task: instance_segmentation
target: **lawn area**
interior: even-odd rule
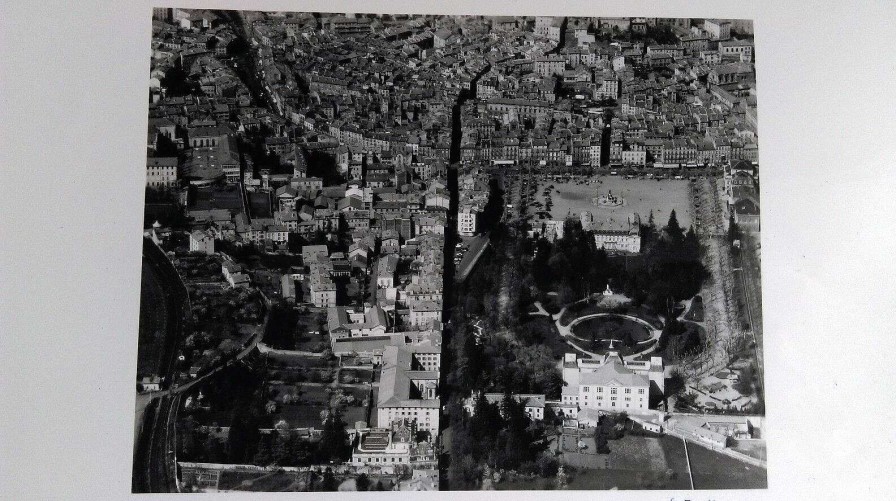
[[[766,469],[745,463],[695,444],[688,444],[688,451],[690,459],[695,489],[758,489],[767,488],[767,473]]]
[[[627,435],[619,439],[609,441],[610,453],[610,468],[590,468],[575,464],[582,461],[568,461],[569,452],[564,454],[564,462],[575,467],[569,470],[569,490],[598,490],[619,489],[623,490],[660,489],[689,490],[690,486],[683,443],[677,438],[665,436],[659,438]],[[536,479],[513,482],[503,482],[497,485],[497,490],[553,489],[556,485],[554,479]],[[569,446],[563,449],[574,448],[576,439],[571,435],[567,441]],[[603,456],[575,453],[576,456],[597,458]],[[593,447],[593,438],[584,438],[589,447]]]
[[[277,423],[282,419],[286,421],[290,428],[294,428],[313,427],[321,429],[323,421],[321,413],[327,409],[327,405],[291,404],[287,405],[283,405],[276,414],[272,415],[272,422]]]
[[[655,344],[656,340],[650,340],[651,333],[644,325],[623,317],[611,317],[603,316],[585,320],[575,325],[572,329],[572,333],[575,338],[572,342],[591,352],[602,353],[613,350],[623,356],[641,352],[650,348]]]
[[[735,440],[732,449],[760,460],[766,460],[766,444],[764,440]]]
[[[142,268],[140,315],[139,326],[137,375],[158,374],[165,347],[167,308],[162,288],[158,278],[150,266],[144,262]]]
[[[302,261],[301,256],[297,255],[275,254],[271,254],[263,253],[258,257],[258,261],[261,265],[271,269],[277,269],[285,272],[289,267],[302,265]]]
[[[673,490],[682,490],[689,489],[690,485],[686,473],[682,475],[675,472],[662,472],[645,470],[639,471],[611,469],[601,470],[583,470],[570,475],[569,490],[607,490],[611,489],[630,490],[666,489]]]
[[[553,185],[550,195],[553,205],[551,209],[551,219],[563,219],[569,214],[578,217],[582,211],[592,212],[595,223],[611,220],[624,222],[631,213],[638,213],[645,224],[652,210],[657,226],[664,226],[668,219],[671,211],[675,210],[677,219],[683,228],[689,227],[693,220],[689,199],[690,189],[688,180],[656,180],[626,179],[621,176],[594,176],[586,180],[592,183],[571,181],[563,183],[552,181],[539,181],[535,200],[543,204],[547,203],[543,194],[546,186]],[[605,195],[610,193],[625,200],[624,205],[612,207],[600,207],[592,203],[592,198],[599,195]],[[539,209],[533,208],[532,213]]]
[[[295,350],[318,353],[329,347],[329,339],[327,334],[322,331],[316,331],[320,334],[310,334],[308,333],[312,327],[316,327],[316,323],[305,323],[307,317],[300,317],[296,333]]]
[[[371,412],[369,426],[374,427],[385,426],[385,423],[381,425],[378,421],[377,412]],[[379,387],[373,387],[372,395],[370,401],[371,401],[371,405],[375,407],[378,401],[379,395]],[[444,444],[448,444],[450,436],[445,436],[443,432],[442,440]]]
[[[291,385],[273,385],[272,388],[276,390],[278,395],[275,399],[279,404],[277,412],[271,416],[272,423],[276,423],[282,419],[286,421],[290,428],[315,427],[320,429],[322,425],[321,413],[329,408],[330,396],[325,387],[299,384]],[[353,427],[356,421],[366,421],[367,409],[360,404],[367,399],[368,393],[366,389],[356,388],[340,388],[344,394],[353,396],[356,403],[352,405],[347,405],[342,408],[342,418],[348,427]],[[283,395],[291,395],[295,397],[288,403],[284,403]]]
[[[176,202],[152,203],[147,201],[144,206],[144,228],[149,228],[154,222],[158,221],[164,226],[169,226],[174,221],[181,217],[182,212],[180,207]]]
[[[350,387],[340,386],[339,388],[344,394],[353,396],[357,402],[362,402],[368,398],[369,392],[369,388],[363,387]]]
[[[557,313],[561,310],[562,306],[558,302],[556,295],[552,293],[548,293],[546,298],[541,301],[543,309],[549,313],[553,315]]]
[[[680,439],[668,436],[658,438],[627,435],[619,439],[609,441],[610,455],[610,469],[600,470],[583,470],[573,474],[568,488],[577,490],[596,489],[689,489],[690,485],[687,474],[687,467],[684,450]]]
[[[561,446],[564,450],[561,462],[566,465],[582,470],[594,471],[599,470],[603,470],[607,468],[608,455],[604,454],[598,454],[594,452],[596,447],[594,437],[581,437],[578,439],[587,444],[587,449],[580,451],[576,451],[577,444],[577,440],[575,436],[566,436],[562,437],[563,443]]]
[[[668,360],[674,360],[676,357],[676,353],[686,353],[690,350],[700,351],[706,338],[706,330],[701,325],[691,322],[683,322],[680,324],[684,329],[678,334],[670,337],[666,348],[661,352],[658,351],[653,354],[663,356]]]
[[[621,438],[609,441],[610,453],[610,464],[613,469],[641,471],[645,470],[665,472],[669,467],[667,463],[663,446],[660,438],[630,435],[626,435]]]
[[[570,474],[569,488],[574,490],[636,489],[689,489],[690,485],[688,478],[683,446],[679,439],[666,436],[660,438],[631,435],[626,435],[621,438],[609,441],[609,468],[604,468],[600,463],[606,456],[593,454],[563,452],[563,462],[574,467],[575,471]],[[562,448],[567,451],[576,447],[576,439],[574,435],[564,436]],[[525,483],[509,485],[498,489],[544,488],[539,486],[544,482],[536,481],[530,483],[535,487],[526,487]],[[582,437],[591,451],[594,447],[594,437]]]
[[[684,445],[681,439],[667,435],[665,435],[658,439],[663,451],[666,463],[668,468],[682,475],[686,475],[688,470],[687,461],[685,453]]]
[[[656,329],[661,329],[663,324],[659,317],[648,307],[643,305],[639,306],[634,306],[630,304],[619,304],[619,302],[608,302],[603,298],[599,298],[597,302],[592,301],[575,303],[567,307],[560,319],[561,325],[567,325],[577,318],[597,313],[620,313],[635,316],[649,323]]]
[[[609,311],[608,309],[589,301],[589,302],[576,303],[569,305],[560,317],[560,323],[565,326],[570,324],[574,320],[579,317],[597,313],[604,313]]]
[[[590,341],[592,339],[616,339],[628,346],[650,339],[651,334],[645,326],[627,318],[619,316],[602,316],[583,320],[572,328],[573,334],[582,340]]]
[[[367,412],[365,407],[358,406],[354,406],[343,409],[343,419],[346,424],[348,428],[353,428],[356,421],[367,421]]]

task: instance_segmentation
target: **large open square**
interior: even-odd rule
[[[645,224],[652,210],[657,227],[665,225],[671,211],[675,210],[680,226],[688,228],[693,220],[689,201],[690,191],[690,180],[629,178],[612,176],[581,177],[566,181],[557,181],[549,179],[539,179],[534,200],[542,205],[529,208],[532,214],[538,214],[542,211],[546,211],[547,201],[551,201],[550,219],[559,220],[569,216],[580,217],[582,212],[588,211],[592,213],[595,223],[612,220],[618,223],[625,222],[628,216],[636,212]],[[593,203],[593,198],[611,195],[619,201],[619,205],[600,205]]]

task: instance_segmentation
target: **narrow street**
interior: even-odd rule
[[[274,112],[279,112],[269,95],[263,81],[260,76],[260,71],[255,56],[252,33],[250,33],[251,25],[245,19],[240,11],[230,10],[226,10],[217,12],[230,23],[234,31],[247,46],[246,53],[235,58],[234,70],[240,79],[249,89],[256,104],[265,107]]]

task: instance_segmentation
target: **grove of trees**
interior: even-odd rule
[[[287,466],[303,466],[343,462],[351,457],[351,446],[340,408],[331,408],[323,422],[320,440],[313,440],[284,429],[263,433],[259,429],[273,427],[269,410],[272,401],[264,383],[264,368],[253,369],[238,364],[223,369],[220,376],[209,380],[190,398],[198,398],[198,392],[203,393],[202,405],[185,412],[185,417],[178,421],[179,457],[189,461]]]
[[[542,459],[547,453],[547,428],[540,422],[533,421],[526,415],[523,402],[518,402],[507,393],[499,404],[491,404],[481,395],[474,400],[474,416],[466,416],[461,408],[452,409],[451,415],[462,415],[461,419],[452,424],[451,447],[451,462],[447,473],[452,490],[476,488],[485,464],[495,470],[513,470],[528,473],[541,473],[546,476],[556,473],[556,464],[550,457]]]
[[[701,248],[696,234],[692,228],[686,232],[680,227],[674,209],[666,226],[661,229],[656,227],[651,216],[647,224],[641,226],[642,252],[640,256],[611,258],[604,250],[596,247],[593,232],[583,230],[579,220],[570,219],[565,222],[563,238],[550,242],[543,238],[523,245],[523,250],[533,257],[527,273],[522,280],[523,287],[528,287],[536,298],[548,300],[547,292],[556,292],[557,303],[566,304],[604,290],[609,282],[612,288],[623,292],[631,298],[636,305],[645,304],[660,314],[668,315],[676,302],[689,298],[697,293],[708,274],[701,261]]]

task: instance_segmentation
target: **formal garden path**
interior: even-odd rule
[[[568,307],[564,306],[557,314],[550,314],[539,301],[534,304],[536,311],[529,314],[535,316],[547,316],[551,318],[564,341],[577,350],[581,352],[596,358],[604,356],[586,349],[579,343],[584,340],[572,332],[572,328],[578,324],[590,319],[604,317],[628,319],[646,328],[650,336],[646,339],[635,344],[639,345],[649,345],[646,349],[622,357],[629,360],[652,353],[656,348],[662,329],[657,329],[649,322],[637,316],[624,313],[603,312],[586,314],[574,319],[564,326],[561,320]],[[605,342],[611,339],[600,339]]]

